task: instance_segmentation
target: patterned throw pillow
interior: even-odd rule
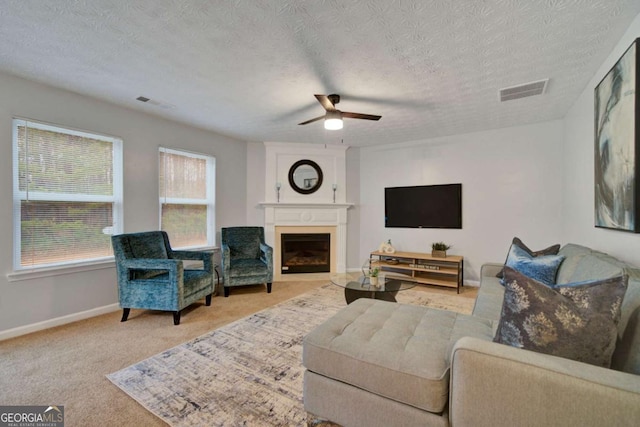
[[[617,338],[617,325],[620,319],[621,306],[627,287],[628,275],[594,281],[559,285],[549,287],[510,268],[505,266],[505,293],[501,315],[494,342],[583,362],[609,368]]]
[[[515,269],[523,274],[549,286],[555,284],[558,269],[565,257],[561,255],[548,255],[533,257],[516,245],[512,245],[508,255],[504,270],[508,267]],[[503,276],[500,283],[504,285],[505,281]]]
[[[549,255],[557,255],[560,249],[560,244],[556,244],[544,249],[537,251],[533,251],[524,244],[518,237],[514,237],[512,241],[512,247],[517,246],[522,249],[532,257],[544,256]],[[503,268],[495,277],[502,278],[503,276]],[[507,257],[508,260],[508,254]],[[506,259],[505,262],[506,265]]]

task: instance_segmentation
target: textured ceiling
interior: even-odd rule
[[[455,0],[405,1],[375,0],[361,1],[237,0],[233,1],[121,0],[0,0],[0,70],[250,141],[341,143],[357,146],[402,142],[563,118],[640,10],[639,0]],[[325,131],[321,121],[301,127],[297,123],[324,114],[313,94],[341,93],[341,110],[383,115],[379,122],[346,119],[343,131]],[[498,89],[549,77],[546,95],[499,103]],[[141,95],[169,105],[170,109],[138,102],[134,99]]]

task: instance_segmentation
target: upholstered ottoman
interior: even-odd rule
[[[342,425],[448,425],[446,410],[448,400],[450,353],[457,340],[466,335],[491,341],[493,337],[492,321],[447,311],[370,299],[358,299],[305,336],[303,347],[303,363],[305,367],[304,404],[309,413]]]

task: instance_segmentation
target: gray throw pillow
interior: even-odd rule
[[[534,251],[527,247],[518,237],[513,237],[512,244],[508,253],[511,251],[511,247],[516,246],[522,249],[532,257],[544,256],[549,255],[558,255],[560,248],[560,244],[556,244],[542,250]],[[496,277],[503,279],[503,274],[504,268],[497,273]],[[505,260],[505,266],[508,259],[508,255],[507,254],[507,260]]]
[[[505,266],[505,293],[501,315],[494,342],[583,362],[609,368],[617,337],[617,326],[619,322],[622,302],[627,288],[628,275],[586,282],[558,285],[550,287],[526,276],[516,270]]]

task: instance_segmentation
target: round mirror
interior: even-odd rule
[[[321,187],[323,179],[323,174],[318,164],[313,161],[305,159],[298,161],[291,166],[288,177],[290,186],[297,192],[303,194],[310,194],[315,192]]]

